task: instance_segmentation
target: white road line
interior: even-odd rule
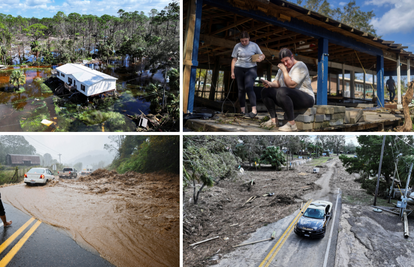
[[[332,225],[331,229],[328,243],[326,251],[325,256],[323,267],[326,267],[327,265],[329,253],[331,241],[332,236],[333,232],[334,225]],[[338,187],[338,193],[335,208],[335,212],[332,221],[333,221],[332,223],[336,222],[335,221],[335,218],[337,211],[338,200],[340,195],[340,190]]]

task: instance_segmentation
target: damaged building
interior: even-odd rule
[[[250,35],[250,40],[257,43],[267,59],[257,64],[258,77],[255,84],[256,98],[260,100],[260,93],[263,87],[258,83],[259,77],[270,81],[277,73],[279,60],[278,55],[281,48],[287,47],[294,53],[296,59],[305,63],[310,73],[317,106],[324,106],[323,110],[308,110],[307,114],[298,113],[297,116],[304,115],[297,120],[305,124],[312,122],[312,125],[306,125],[300,129],[305,131],[324,130],[346,131],[381,130],[386,126],[398,126],[404,119],[401,113],[379,116],[364,108],[402,109],[401,76],[406,76],[409,84],[413,68],[411,62],[414,57],[412,53],[404,50],[407,46],[382,39],[292,3],[281,0],[253,0],[249,1],[233,0],[184,0],[183,108],[185,114],[203,113],[208,109],[223,113],[239,113],[237,84],[231,80],[231,72],[232,50],[239,41],[240,32],[247,31]],[[188,128],[211,131],[257,131],[258,129],[239,124],[240,128],[214,126],[190,119],[186,122]],[[385,81],[390,75],[397,76],[396,103],[387,103],[385,97]],[[259,101],[257,106],[258,112],[267,113],[265,106]],[[329,104],[336,108],[326,108]],[[207,119],[205,113],[200,118]],[[364,121],[364,125],[356,125]]]

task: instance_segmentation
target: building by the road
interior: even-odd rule
[[[7,154],[6,157],[6,165],[21,166],[33,166],[40,165],[40,156],[36,155],[29,155],[11,154]]]

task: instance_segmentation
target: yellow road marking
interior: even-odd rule
[[[6,255],[0,262],[0,267],[3,267],[7,265],[15,255],[21,248],[28,239],[38,227],[41,223],[41,221],[37,221],[30,229],[19,241]]]
[[[305,211],[312,201],[312,199],[305,204],[285,231],[269,253],[259,266],[260,267],[268,267],[272,261],[283,245],[287,238],[291,233],[294,228],[294,227],[302,214],[303,211]]]
[[[12,235],[4,242],[0,245],[0,253],[4,251],[4,249],[6,249],[10,243],[12,243],[16,237],[20,235],[35,219],[35,218],[31,217],[33,218],[30,219],[22,226]]]

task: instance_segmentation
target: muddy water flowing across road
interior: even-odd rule
[[[36,218],[55,226],[65,228],[80,245],[84,247],[93,246],[105,259],[118,266],[179,266],[179,193],[178,178],[165,181],[146,179],[144,175],[139,178],[131,177],[121,182],[122,178],[117,178],[116,182],[104,178],[101,182],[87,182],[81,183],[70,181],[61,181],[53,186],[27,186],[23,184],[1,188],[1,194],[4,201],[30,214]]]

